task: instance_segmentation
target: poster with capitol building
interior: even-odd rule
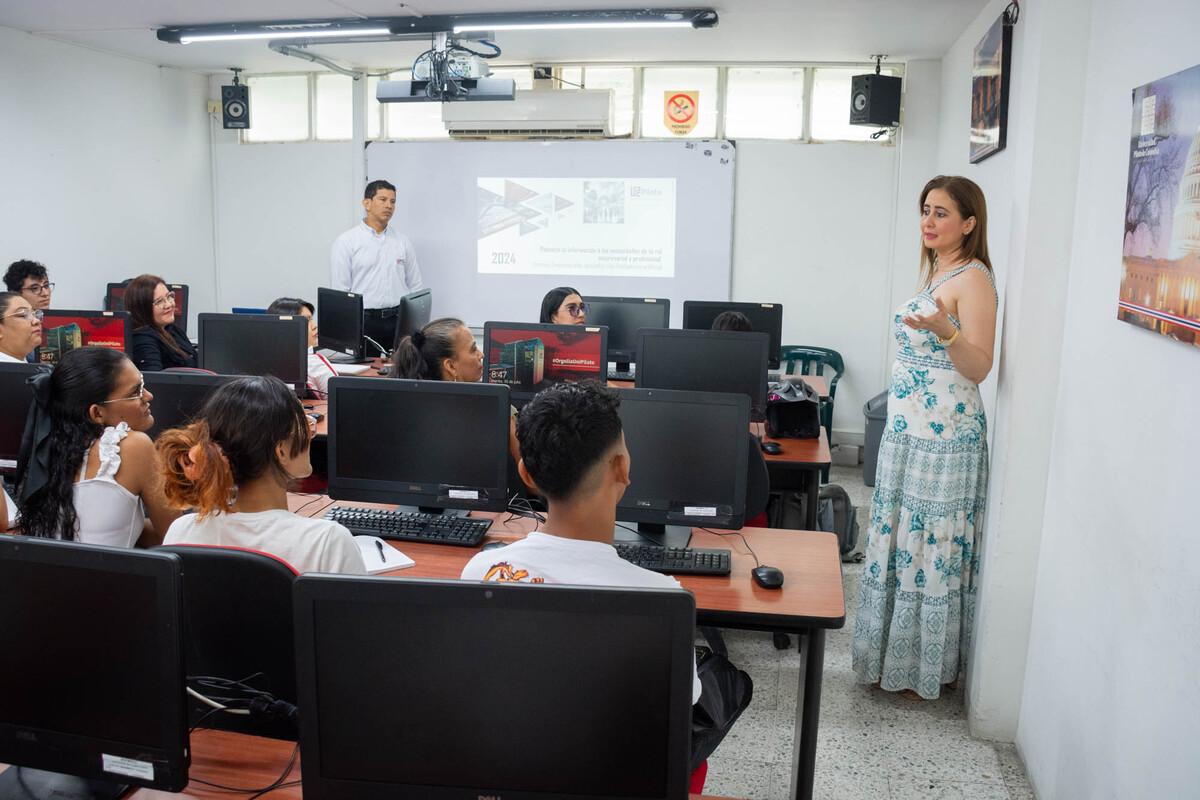
[[[1123,270],[1117,319],[1195,346],[1200,346],[1200,64],[1140,87],[1133,91],[1133,112],[1123,251]]]

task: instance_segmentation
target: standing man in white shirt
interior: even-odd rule
[[[396,187],[385,180],[375,180],[367,184],[362,201],[366,216],[359,224],[339,236],[333,244],[331,255],[331,286],[339,290],[361,294],[364,302],[364,334],[383,348],[393,348],[401,298],[405,295],[421,289],[424,285],[414,248],[408,237],[391,227],[389,223],[395,211]]]

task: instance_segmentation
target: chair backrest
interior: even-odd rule
[[[157,548],[180,556],[183,568],[186,670],[190,683],[193,675],[238,680],[262,673],[251,685],[291,704],[297,703],[293,637],[292,586],[297,573],[288,563],[267,553],[239,548],[197,545],[179,545]],[[294,724],[227,714],[218,712],[205,719],[205,726],[291,740],[298,738]],[[210,709],[193,700],[191,724]]]
[[[174,373],[194,374],[207,375],[216,375],[219,374],[210,370],[193,367],[170,367],[163,370],[161,372]]]
[[[769,476],[766,461],[761,450],[759,438],[753,434],[748,434],[750,438],[747,464],[748,476],[744,518],[748,520],[766,511],[769,499]]]
[[[800,364],[801,370],[799,374],[806,375],[813,374],[823,376],[827,365],[835,374],[829,382],[830,399],[834,396],[837,382],[845,371],[844,362],[840,353],[831,349],[813,346],[800,346],[786,345],[781,348],[780,359],[786,373],[793,373],[796,362]]]

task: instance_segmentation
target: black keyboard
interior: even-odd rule
[[[730,551],[722,549],[680,548],[661,547],[631,543],[615,543],[614,547],[621,558],[643,568],[659,573],[709,575],[728,575],[731,570],[731,560]]]
[[[385,539],[426,542],[438,544],[477,547],[490,528],[491,520],[446,516],[422,513],[411,513],[352,507],[334,507],[326,513],[325,518],[339,523],[356,535],[372,535]]]
[[[632,370],[626,372],[615,369],[609,369],[607,376],[607,380],[626,380],[631,381],[635,380],[635,372]]]

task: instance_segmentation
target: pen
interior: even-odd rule
[[[382,562],[386,563],[387,560],[382,542],[377,539],[375,543],[379,552],[380,556]]]

